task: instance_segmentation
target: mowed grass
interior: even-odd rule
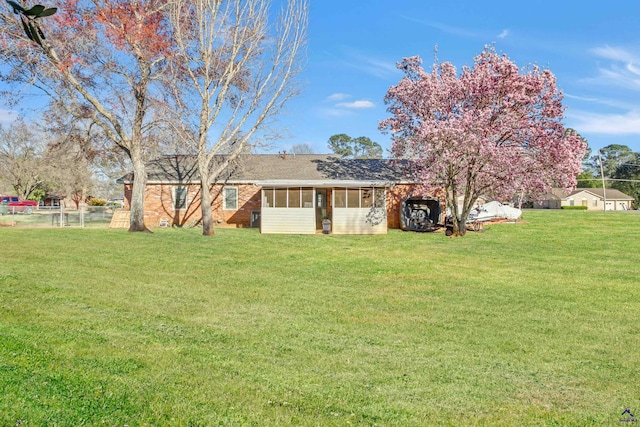
[[[640,214],[628,212],[525,211],[522,223],[493,225],[485,231],[450,240],[441,233],[421,234],[392,230],[386,236],[296,236],[260,235],[256,229],[220,230],[214,238],[201,237],[199,229],[162,229],[152,235],[93,229],[0,229],[0,425],[259,426],[334,426],[357,425],[402,426],[449,425],[619,425],[626,407],[640,416]]]

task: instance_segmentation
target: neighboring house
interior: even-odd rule
[[[533,200],[532,207],[536,209],[560,209],[562,205],[562,200],[566,197],[566,193],[560,189],[555,188],[551,190],[551,192],[546,194],[538,200]]]
[[[606,211],[630,210],[634,199],[618,190],[614,189],[590,188],[578,188],[567,194],[560,189],[555,189],[541,201],[534,202],[534,208],[560,208],[563,206],[586,206],[588,210],[592,210],[601,211],[605,210],[605,198],[606,200]]]
[[[64,204],[64,197],[62,196],[48,194],[44,196],[42,200],[40,200],[39,205],[45,207],[58,207],[62,204]]]
[[[399,213],[401,200],[409,196],[422,196],[405,167],[390,160],[372,159],[345,159],[330,155],[244,155],[225,171],[211,189],[213,221],[219,227],[259,227],[262,233],[314,234],[322,230],[322,221],[328,218],[331,222],[331,232],[335,234],[385,234],[388,228],[400,228]],[[164,156],[147,165],[148,178],[145,194],[145,221],[148,226],[197,224],[201,220],[199,176],[195,156]],[[118,181],[124,184],[126,208],[130,206],[133,174],[129,174]]]

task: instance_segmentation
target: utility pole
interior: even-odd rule
[[[599,149],[598,154],[599,162],[600,166],[602,183],[603,193],[604,202],[604,206],[603,211],[606,212],[607,199],[606,198],[606,191],[604,175],[603,170],[603,166],[601,156],[601,152]]]

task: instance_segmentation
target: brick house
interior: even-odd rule
[[[333,234],[385,234],[389,228],[400,228],[399,211],[401,202],[406,196],[423,196],[411,179],[406,167],[388,160],[376,159],[345,159],[330,155],[258,155],[244,155],[224,171],[218,182],[211,187],[213,221],[218,227],[260,227],[261,233],[312,234],[322,230],[322,221],[329,218]],[[159,158],[147,165],[148,179],[145,194],[145,221],[148,227],[195,225],[201,220],[199,176],[195,157],[179,155]],[[130,206],[133,175],[129,174],[119,180],[125,187],[125,208]]]

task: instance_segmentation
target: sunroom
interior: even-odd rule
[[[265,183],[262,187],[262,198],[260,226],[262,234],[315,234],[323,231],[323,221],[328,219],[331,224],[331,234],[387,234],[385,186],[366,183],[361,185],[319,186],[289,185]]]

